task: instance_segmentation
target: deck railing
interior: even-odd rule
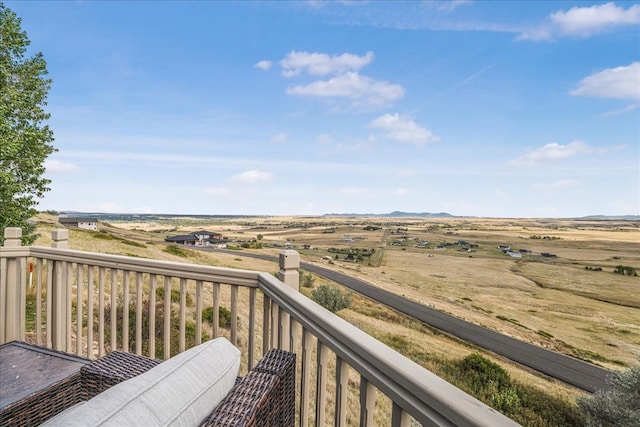
[[[52,348],[94,358],[116,349],[165,359],[207,339],[223,335],[243,351],[243,372],[250,370],[264,353],[274,347],[296,352],[298,363],[297,422],[299,426],[316,425],[408,426],[414,424],[445,426],[500,426],[517,424],[317,304],[298,292],[299,254],[287,249],[280,254],[278,278],[268,273],[78,251],[68,249],[68,230],[53,230],[52,247],[20,246],[21,229],[6,228],[5,243],[0,249],[0,343],[16,340],[26,340]],[[230,313],[225,324],[220,327],[220,313]]]

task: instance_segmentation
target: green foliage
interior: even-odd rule
[[[149,357],[164,358],[164,338],[165,334],[164,323],[164,303],[157,300],[155,310],[155,355]],[[178,314],[175,310],[171,309],[170,314],[170,357],[179,353],[180,333],[180,322]],[[144,300],[142,306],[142,341],[141,345],[143,354],[149,355],[149,311],[150,307],[149,300]],[[136,304],[132,303],[129,307],[129,349],[136,349],[136,333],[135,329],[136,325]],[[196,346],[195,324],[191,321],[185,321],[185,347],[190,348]],[[123,328],[123,311],[124,307],[121,302],[116,308],[117,324],[116,340],[118,347],[122,346]],[[111,309],[109,303],[104,308],[104,317],[105,325],[109,325],[111,320]],[[110,343],[111,329],[105,326],[105,343]],[[202,335],[202,341],[208,340],[209,336],[203,332]],[[97,328],[97,318],[93,325]]]
[[[27,221],[36,214],[37,199],[42,198],[49,189],[50,180],[43,178],[46,158],[57,150],[50,144],[54,141],[53,133],[45,123],[51,116],[43,110],[52,80],[44,78],[47,74],[46,63],[41,52],[31,57],[24,57],[30,42],[25,32],[21,30],[21,18],[0,2],[0,207],[0,230],[9,227],[20,227],[23,231],[22,243],[29,246],[35,239],[35,225]],[[0,244],[4,243],[4,232],[0,237]]]
[[[591,396],[578,398],[578,406],[587,417],[586,427],[605,426],[621,426],[636,427],[640,426],[640,364],[625,371],[614,373],[610,381],[610,390],[597,392]]]
[[[353,299],[351,293],[342,291],[336,287],[328,285],[321,285],[311,292],[311,299],[325,308],[334,313],[340,310],[350,307]]]
[[[308,288],[312,288],[315,282],[315,280],[314,276],[310,273],[301,272],[300,277],[300,285],[303,287]]]
[[[180,289],[176,288],[171,288],[171,303],[180,303],[181,297]],[[157,287],[156,290],[156,295],[157,301],[163,301],[164,299],[165,291],[164,287]],[[185,300],[186,306],[193,306],[193,300],[192,295],[185,291]]]
[[[638,275],[635,269],[635,268],[627,266],[619,265],[612,271],[616,274],[621,274],[627,276],[636,276]]]
[[[163,250],[164,252],[181,257],[186,258],[190,257],[191,255],[190,251],[184,249],[176,245],[167,245]]]
[[[221,306],[219,308],[219,316],[218,323],[220,327],[229,328],[231,327],[231,311],[225,307]],[[214,319],[213,312],[213,307],[206,307],[202,312],[202,320],[213,324]]]

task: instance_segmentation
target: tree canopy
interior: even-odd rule
[[[0,230],[9,227],[21,227],[23,231],[23,244],[31,244],[35,238],[34,231],[36,226],[28,222],[37,212],[38,199],[43,197],[48,188],[49,180],[43,177],[45,170],[44,163],[47,157],[56,150],[51,144],[54,139],[52,131],[46,123],[50,115],[44,111],[47,95],[51,85],[43,55],[39,52],[30,57],[26,55],[30,43],[26,33],[21,28],[21,18],[0,2]],[[4,233],[0,233],[0,243],[4,242]]]

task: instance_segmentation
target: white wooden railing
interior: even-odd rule
[[[287,249],[280,254],[278,279],[268,273],[68,250],[68,230],[53,230],[52,247],[20,246],[21,229],[6,228],[4,246],[0,247],[0,343],[23,340],[92,358],[99,357],[115,349],[166,358],[206,339],[223,335],[243,351],[243,372],[248,371],[269,348],[277,347],[297,353],[298,369],[297,400],[297,422],[300,426],[349,425],[373,426],[378,425],[408,426],[414,424],[445,426],[510,426],[516,423],[423,368],[317,304],[298,292],[299,254]],[[229,327],[219,327],[220,306],[231,311]],[[202,322],[202,312],[212,310],[213,322]],[[172,338],[172,320],[178,324]]]

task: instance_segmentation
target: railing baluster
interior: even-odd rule
[[[143,277],[143,273],[137,272],[136,275],[136,354],[141,355],[142,353],[142,329],[143,325],[142,320],[143,312],[143,300],[142,291]]]
[[[84,353],[82,351],[83,337],[83,275],[84,265],[80,264],[76,264],[76,345],[77,350],[76,354],[80,355]]]
[[[271,326],[270,328],[271,308],[271,300],[267,296],[263,294],[263,330],[262,353],[264,357],[268,350],[272,348],[270,344],[270,334]]]
[[[53,277],[53,261],[49,260],[47,262],[47,270],[46,293],[46,309],[45,318],[46,326],[45,324],[46,334],[46,343],[48,348],[53,348],[52,343],[52,317],[53,295],[52,289]]]
[[[123,271],[122,274],[123,309],[122,340],[122,350],[125,352],[129,352],[129,326],[130,292],[130,271]]]
[[[156,306],[156,281],[157,279],[155,274],[150,274],[149,305],[149,337],[148,341],[149,347],[149,357],[154,358],[156,357],[155,348],[155,328]]]
[[[370,427],[374,426],[374,417],[376,394],[376,390],[374,386],[361,375],[360,384],[360,427]]]
[[[300,403],[300,416],[299,423],[301,427],[309,426],[310,406],[311,374],[313,345],[315,341],[314,335],[309,331],[303,327],[302,340],[301,374],[300,387],[301,402]]]
[[[8,276],[8,258],[0,258],[0,305],[3,310],[3,315],[8,317],[8,313],[6,312],[5,305],[7,304],[8,294],[8,286],[11,279]],[[0,327],[0,342],[2,343],[6,342],[6,333],[5,329],[6,325],[6,320],[7,319],[3,318],[3,323]]]
[[[249,316],[248,357],[248,369],[250,370],[254,367],[255,347],[256,344],[255,339],[256,305],[256,288],[249,288]]]
[[[65,309],[66,322],[65,331],[66,335],[65,340],[65,351],[70,353],[72,350],[72,309],[73,289],[72,262],[65,262],[64,265],[65,273],[64,278],[65,294],[64,292],[65,297],[66,311]]]
[[[202,298],[203,280],[197,280],[196,283],[196,345],[202,344]]]
[[[213,283],[212,288],[212,296],[213,300],[212,304],[213,312],[212,338],[217,338],[219,335],[219,319],[220,285],[217,283]]]
[[[25,323],[26,319],[26,303],[27,281],[27,261],[26,257],[20,259],[20,295],[19,318],[20,320],[19,325],[18,336],[20,340],[24,341],[25,339],[26,327]]]
[[[411,423],[411,419],[410,415],[406,412],[395,402],[393,402],[392,413],[392,424],[391,422],[392,427],[410,427]]]
[[[87,311],[87,355],[90,359],[94,359],[93,342],[93,334],[94,322],[93,315],[94,305],[93,301],[94,287],[94,266],[87,266]]]
[[[102,357],[105,353],[104,344],[104,314],[105,303],[104,299],[105,289],[105,277],[106,273],[104,267],[98,267],[98,273],[99,277],[98,278],[98,357]]]
[[[231,328],[230,339],[231,343],[237,346],[238,345],[237,334],[237,314],[238,292],[238,286],[233,285],[231,288]]]
[[[110,351],[117,350],[117,279],[118,271],[114,268],[110,268],[110,283],[111,287],[110,304],[110,326],[111,330],[110,343]]]
[[[279,309],[278,305],[271,301],[271,319],[270,321],[271,327],[270,329],[271,337],[270,348],[278,348],[279,336],[279,329],[280,325],[279,318]]]
[[[180,310],[179,317],[180,315],[179,324],[179,338],[180,336],[179,345],[179,352],[185,352],[185,338],[186,316],[186,279],[180,277]]]
[[[336,354],[336,382],[335,405],[335,415],[334,426],[346,426],[347,405],[348,391],[349,365]]]
[[[164,276],[164,311],[163,315],[164,327],[163,339],[164,337],[163,348],[164,352],[163,359],[166,360],[170,358],[171,350],[171,344],[170,340],[171,336],[171,292],[172,278],[168,276]]]
[[[318,426],[324,426],[326,417],[326,404],[328,360],[328,347],[320,341],[318,341],[317,346],[316,397],[316,420],[315,424]]]
[[[43,264],[42,259],[38,258],[36,261],[36,323],[35,327],[36,339],[36,345],[42,345],[42,283],[42,272]]]

